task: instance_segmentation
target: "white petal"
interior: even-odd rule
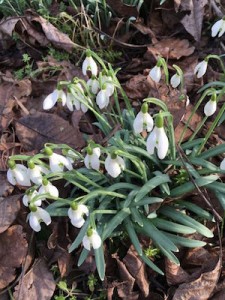
[[[80,217],[79,219],[75,219],[71,218],[70,220],[72,225],[77,228],[81,228],[85,222],[84,218]]]
[[[91,169],[91,156],[88,154],[87,153],[84,159],[84,162],[85,166],[87,169]]]
[[[93,153],[91,156],[91,165],[92,169],[97,170],[99,170],[100,166],[100,164],[99,157],[95,154]]]
[[[29,177],[28,170],[25,166],[21,164],[17,164],[16,166],[17,167],[12,170],[12,171],[14,174],[14,176],[18,184],[24,186],[31,186],[30,178]]]
[[[91,249],[91,245],[89,237],[86,235],[85,235],[82,241],[83,245],[85,249],[90,250]]]
[[[30,178],[31,181],[35,184],[40,185],[42,182],[43,177],[41,173],[41,168],[40,170],[39,166],[36,166],[32,169],[28,168],[28,174]]]
[[[161,71],[160,67],[156,66],[152,69],[151,70],[149,74],[150,78],[157,83],[160,81],[161,77]]]
[[[144,129],[148,130],[146,131],[148,132],[152,131],[153,127],[154,124],[153,119],[149,113],[145,113],[144,115],[143,113],[144,121]]]
[[[92,74],[92,75],[96,76],[98,71],[97,65],[93,58],[90,56],[91,57],[86,57],[82,65],[82,71],[84,75],[87,75],[87,70],[89,70],[90,68],[90,70]]]
[[[177,88],[180,84],[181,82],[181,78],[177,73],[173,75],[170,80],[170,83],[173,88]]]
[[[204,60],[202,62],[198,63],[194,70],[194,74],[196,74],[197,78],[200,78],[206,73],[208,62]]]
[[[97,93],[96,102],[100,109],[104,109],[103,108],[108,106],[109,102],[109,98],[106,94],[106,90],[100,90],[98,94]]]
[[[49,158],[50,168],[52,172],[62,172],[64,168],[64,165],[68,170],[72,170],[72,165],[70,161],[65,157],[59,154],[53,153]]]
[[[125,169],[125,164],[124,159],[119,156],[118,157],[117,155],[116,160],[119,165],[122,171],[123,170]]]
[[[75,110],[73,108],[73,101],[74,97],[71,93],[67,93],[66,102],[66,104],[69,110],[71,111]]]
[[[52,197],[58,198],[59,196],[59,192],[57,188],[55,186],[50,183],[48,183],[47,188],[47,190]]]
[[[42,229],[41,228],[40,224],[39,219],[35,212],[30,212],[29,216],[28,214],[29,218],[29,223],[31,227],[34,231],[38,232]]]
[[[23,204],[28,207],[29,203],[29,197],[25,194],[22,199]]]
[[[37,211],[34,213],[38,216],[39,220],[41,220],[47,225],[49,225],[51,222],[51,218],[48,212],[45,210],[39,207],[37,207]]]
[[[89,79],[87,82],[87,84],[90,89],[92,93],[96,95],[97,94],[100,87],[99,88],[99,83],[97,79]]]
[[[87,206],[83,204],[79,204],[78,207],[78,209],[77,209],[80,214],[83,215],[84,214],[88,216],[89,214],[89,210]]]
[[[115,88],[113,84],[111,83],[106,83],[106,93],[108,97],[112,96],[114,92]]]
[[[213,38],[214,37],[219,33],[220,29],[222,26],[222,24],[223,20],[219,20],[212,26],[211,30],[211,34]]]
[[[135,118],[133,125],[134,130],[135,134],[141,133],[144,129],[143,128],[143,115],[142,111],[140,111]]]
[[[220,165],[220,169],[225,171],[225,158],[221,161]]]
[[[8,180],[10,184],[15,185],[17,184],[15,183],[17,183],[15,179],[14,174],[11,169],[8,169],[7,174],[7,180]]]
[[[93,147],[93,153],[97,155],[99,158],[101,154],[101,151],[99,147],[95,147],[94,149]]]
[[[156,146],[156,126],[151,133],[149,135],[147,139],[147,151],[150,155],[154,154],[154,150]]]
[[[217,107],[217,103],[218,102],[209,100],[204,107],[204,112],[206,116],[212,116],[215,112]]]
[[[157,128],[156,126],[157,130],[156,132],[158,144],[156,144],[157,150],[157,154],[159,158],[160,159],[164,159],[168,151],[169,143],[168,138],[163,127],[161,128]]]
[[[225,21],[223,20],[222,19],[222,24],[218,37],[220,37],[224,34],[225,30]]]
[[[121,172],[121,168],[117,161],[115,160],[117,159],[112,159],[110,155],[106,158],[105,163],[105,167],[109,175],[113,177],[114,178],[116,178]]]
[[[67,97],[64,91],[63,90],[59,90],[58,95],[58,99],[60,99],[63,106],[65,105],[67,101]]]
[[[101,238],[95,229],[94,231],[93,229],[93,232],[90,238],[89,238],[94,249],[97,249],[101,246],[102,242]]]
[[[50,109],[56,104],[58,97],[58,90],[56,89],[44,99],[43,105],[43,109],[46,110]]]

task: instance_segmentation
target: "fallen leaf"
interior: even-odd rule
[[[125,83],[124,89],[127,95],[130,99],[140,100],[146,98],[149,94],[149,90],[150,92],[151,85],[147,79],[147,76],[140,74],[133,76],[132,78]]]
[[[135,6],[128,5],[124,4],[121,0],[106,0],[107,4],[115,11],[118,16],[127,17],[135,17],[135,19],[138,15],[137,7]]]
[[[202,24],[204,13],[204,6],[209,2],[206,0],[191,0],[190,3],[190,13],[186,14],[182,20],[181,21],[181,22],[188,33],[192,35],[196,41],[200,41],[201,36]]]
[[[7,197],[13,190],[13,189],[12,185],[8,182],[7,178],[4,174],[0,174],[0,207],[1,205],[1,201],[5,199],[2,199],[2,197]],[[0,209],[0,215],[1,213],[1,207]]]
[[[189,279],[190,281],[190,275],[180,266],[175,264],[171,261],[169,259],[165,259],[165,263],[166,279],[168,284],[171,285],[175,285],[183,283],[188,281]]]
[[[20,195],[12,195],[14,196],[9,196],[4,198],[1,200],[0,201],[0,233],[1,233],[7,230],[9,227],[14,221],[15,220],[20,209]]]
[[[186,39],[168,38],[167,38],[158,42],[147,48],[147,52],[143,55],[145,59],[149,59],[153,55],[157,57],[157,56],[161,56],[167,59],[180,59],[180,58],[185,56],[189,56],[194,52],[195,48],[195,47],[190,45],[189,41]]]
[[[65,143],[72,147],[77,149],[82,148],[85,144],[84,140],[81,133],[78,128],[72,127],[68,122],[56,115],[42,112],[38,112],[33,115],[28,115],[19,119],[16,123],[16,133],[24,149],[29,151],[34,150],[38,150],[42,149],[45,143],[49,142],[61,144],[61,143]]]
[[[42,259],[36,260],[32,268],[20,279],[19,284],[15,287],[15,291],[13,295],[17,300],[48,300],[52,299],[56,286],[52,272],[50,272],[48,267],[45,261],[41,258]]]
[[[0,289],[4,288],[11,282],[16,278],[16,268],[20,268],[23,261],[27,253],[28,245],[24,235],[22,226],[18,225],[14,225],[9,228],[4,232],[0,236]]]

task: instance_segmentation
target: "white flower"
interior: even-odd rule
[[[105,84],[106,92],[109,97],[113,95],[115,88],[115,86],[114,86],[112,77],[110,76],[103,75],[102,78],[102,84]]]
[[[22,201],[25,206],[29,206],[29,205],[31,202],[37,206],[41,206],[42,202],[42,199],[37,200],[34,202],[32,201],[35,196],[39,195],[39,194],[35,189],[34,191],[24,195],[22,199]]]
[[[195,66],[194,70],[194,74],[198,77],[196,78],[201,78],[206,72],[208,64],[208,61],[206,60],[204,60],[200,62]]]
[[[83,62],[82,67],[82,71],[84,75],[87,75],[87,71],[89,71],[90,70],[92,75],[96,76],[98,72],[98,68],[96,63],[92,57],[91,56],[87,56]]]
[[[220,37],[224,34],[225,30],[225,21],[224,19],[220,19],[222,20],[219,20],[213,25],[211,29],[211,33],[212,37],[215,37],[218,33],[218,37]]]
[[[114,158],[109,154],[106,159],[105,162],[105,169],[107,170],[108,174],[115,178],[125,169],[125,164],[124,159],[119,156],[117,156]]]
[[[177,88],[179,86],[181,82],[181,76],[178,74],[176,73],[171,77],[170,82],[170,83],[173,88]]]
[[[31,227],[34,231],[39,232],[41,229],[40,222],[44,222],[47,226],[48,225],[51,223],[51,218],[48,212],[43,209],[39,207],[32,207],[33,211],[30,212],[28,216],[29,222],[29,223]]]
[[[69,170],[72,170],[73,168],[71,163],[70,160],[63,156],[59,154],[53,153],[49,156],[49,160],[50,168],[52,172],[62,172],[64,169],[64,167]]]
[[[135,119],[133,124],[134,132],[137,134],[143,132],[145,130],[147,130],[149,132],[152,130],[153,126],[153,120],[149,113],[148,112],[144,113],[141,110],[137,115]]]
[[[66,104],[66,95],[64,91],[60,89],[55,89],[54,91],[45,98],[43,104],[43,108],[44,110],[48,110],[52,108],[56,103],[59,99],[61,101],[63,106]]]
[[[220,169],[224,171],[225,171],[225,158],[221,161],[220,165]]]
[[[161,77],[161,69],[160,67],[156,65],[153,69],[150,70],[149,75],[151,79],[157,83],[160,81]]]
[[[28,172],[28,170],[24,165],[20,164],[15,164],[15,162],[13,161],[9,161],[8,164],[9,164],[9,168],[7,172],[7,178],[9,182],[13,185],[17,185],[16,184],[23,186],[31,186],[30,178]]]
[[[30,178],[30,179],[34,184],[39,185],[42,183],[43,175],[44,173],[45,175],[49,173],[49,170],[43,166],[41,165],[36,165],[32,162],[28,162],[28,174]]]
[[[87,206],[82,204],[78,204],[78,206],[75,202],[75,207],[70,207],[68,211],[68,215],[73,226],[78,227],[76,228],[81,228],[83,225],[85,221],[84,217],[83,219],[83,215],[89,216],[89,211]]]
[[[103,89],[99,91],[96,98],[96,102],[100,109],[102,109],[108,106],[109,102],[109,96],[106,89]]]
[[[99,83],[97,79],[94,77],[90,78],[87,82],[87,85],[93,94],[97,94],[99,90],[100,86],[99,88]]]
[[[95,229],[89,229],[84,237],[82,241],[84,248],[88,250],[91,250],[91,247],[95,248],[93,249],[97,249],[101,246],[102,242],[101,238],[98,233]]]
[[[154,150],[156,147],[157,151],[157,154],[159,158],[160,159],[164,159],[168,151],[169,144],[167,136],[163,127],[159,127],[155,126],[153,130],[150,134],[147,140],[147,150],[150,155],[154,154]]]
[[[86,168],[90,169],[99,170],[100,166],[100,162],[99,159],[101,152],[100,154],[100,149],[99,147],[95,147],[95,148],[86,150],[88,151],[84,159],[84,163],[86,167]],[[88,154],[89,150],[91,150],[90,153],[89,152]]]
[[[43,182],[42,186],[40,187],[38,192],[40,193],[38,194],[46,194],[46,193],[53,197],[58,198],[59,194],[59,192],[57,188],[50,182],[46,179],[44,179]]]
[[[215,113],[217,106],[217,102],[214,100],[210,100],[205,104],[204,109],[204,114],[207,116],[211,116]]]
[[[76,110],[80,110],[80,103],[79,99],[78,101],[79,97],[72,94],[73,93],[68,92],[67,94],[66,103],[67,106],[70,111],[74,111],[74,105],[76,109]]]

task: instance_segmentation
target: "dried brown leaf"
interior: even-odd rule
[[[16,275],[16,268],[20,267],[26,255],[28,245],[24,235],[22,226],[18,225],[14,225],[9,228],[3,233],[1,233],[0,240],[0,289],[4,288],[11,282],[15,279]]]
[[[190,276],[182,267],[175,264],[171,261],[169,259],[165,259],[165,267],[167,283],[170,285],[175,285],[180,284],[186,282],[190,280]]]
[[[43,145],[48,142],[57,143],[65,143],[69,145],[74,148],[82,148],[85,144],[81,133],[78,128],[72,127],[68,122],[56,115],[48,113],[38,112],[33,115],[30,115],[20,118],[16,124],[16,133],[24,149],[29,150],[38,150],[42,149]]]
[[[11,195],[11,193],[13,189],[12,185],[9,183],[5,175],[4,174],[0,174],[0,208],[1,206],[1,201],[3,200],[2,197],[7,197],[10,193]],[[0,209],[0,215],[1,213],[1,207]],[[1,215],[0,218],[1,219]],[[1,224],[1,221],[0,222]]]
[[[116,12],[118,16],[127,17],[136,17],[138,16],[138,12],[136,6],[132,6],[124,4],[121,0],[106,0],[107,4]]]
[[[192,0],[190,4],[190,13],[186,14],[184,18],[181,21],[181,22],[188,33],[192,35],[196,41],[200,41],[201,36],[202,24],[204,13],[204,9],[205,5],[209,2],[206,0]]]
[[[13,195],[0,200],[0,233],[1,233],[8,229],[9,227],[14,221],[20,209],[20,195]]]
[[[128,81],[127,81],[124,87],[125,92],[126,92],[128,97],[136,100],[145,98],[148,96],[151,85],[149,81],[147,81],[147,76],[140,74],[134,76]]]
[[[53,275],[49,270],[49,269],[44,259],[38,259],[34,264],[31,270],[30,269],[26,275],[20,279],[19,283],[15,288],[14,297],[18,300],[31,300],[29,299],[36,300],[48,300],[52,299],[52,298],[55,288],[56,285],[54,280]]]
[[[132,246],[128,251],[126,255],[123,259],[123,261],[131,275],[135,278],[136,281],[135,281],[139,287],[143,295],[146,297],[149,295],[149,283],[146,272],[145,265],[138,256],[136,252],[134,250]]]

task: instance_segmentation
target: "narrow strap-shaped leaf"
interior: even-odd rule
[[[84,248],[83,249],[81,253],[77,264],[79,268],[80,265],[81,266],[87,257],[90,251]]]
[[[106,226],[102,234],[102,239],[103,241],[111,235],[111,234],[118,225],[122,223],[125,218],[130,214],[130,209],[128,208],[124,208],[118,212],[105,226]]]
[[[176,245],[190,248],[201,247],[205,246],[207,244],[204,242],[199,240],[195,240],[187,238],[172,234],[165,232],[163,233],[172,240]]]
[[[142,260],[152,269],[156,272],[162,275],[164,275],[164,273],[150,260],[144,253],[141,257]]]
[[[69,253],[70,253],[77,248],[78,248],[78,247],[81,243],[84,236],[85,235],[89,225],[90,220],[91,219],[87,218],[86,222],[85,222],[76,238],[72,244],[71,245],[69,249]]]
[[[131,207],[134,206],[142,206],[148,204],[159,203],[163,202],[163,199],[158,197],[144,197],[144,198],[137,202],[133,202],[131,203]]]
[[[186,201],[180,200],[182,201],[177,201],[176,206],[176,207],[188,209],[188,210],[193,212],[197,214],[199,216],[205,219],[212,221],[213,217],[209,212],[203,209],[197,205],[193,203]]]
[[[209,188],[211,190],[213,190],[214,192],[218,191],[216,192],[224,193],[225,191],[225,183],[219,182],[214,182],[210,184],[206,187]]]
[[[160,188],[162,192],[163,193],[167,195],[170,195],[170,189],[168,183],[166,182],[167,183],[162,183],[160,186]],[[156,175],[160,175],[158,176],[164,175],[162,172],[158,171],[157,171],[152,172]]]
[[[101,245],[98,249],[94,249],[95,255],[95,259],[96,265],[100,279],[103,281],[105,276],[105,265],[104,252],[103,245]]]
[[[140,226],[142,227],[143,225],[142,215],[141,214],[136,207],[131,207],[130,209],[132,216],[132,218],[134,221],[135,222]]]
[[[206,159],[210,158],[214,156],[216,156],[225,152],[225,144],[222,144],[215,147],[211,148],[210,149],[205,151],[201,153],[198,157],[202,159]]]
[[[143,251],[142,253],[142,248],[140,244],[139,240],[133,225],[129,217],[127,217],[124,222],[125,227],[128,233],[130,239],[135,248],[135,249],[140,257],[141,255],[142,257]]]
[[[157,218],[151,220],[151,221],[157,228],[172,232],[180,233],[185,234],[192,234],[196,232],[196,230],[187,226],[186,226],[176,223],[162,219],[157,217]]]
[[[197,139],[183,143],[181,146],[182,149],[184,150],[191,149],[196,146],[200,145],[204,140],[204,138],[199,138]]]
[[[168,206],[164,206],[159,209],[159,212],[166,216],[171,218],[176,221],[180,223],[190,227],[196,229],[196,231],[209,238],[213,237],[213,233],[206,227],[192,218],[178,211],[173,208]]]
[[[216,197],[219,201],[224,210],[225,210],[225,191],[224,189],[224,193],[223,193],[219,191],[215,191],[215,195]]]

